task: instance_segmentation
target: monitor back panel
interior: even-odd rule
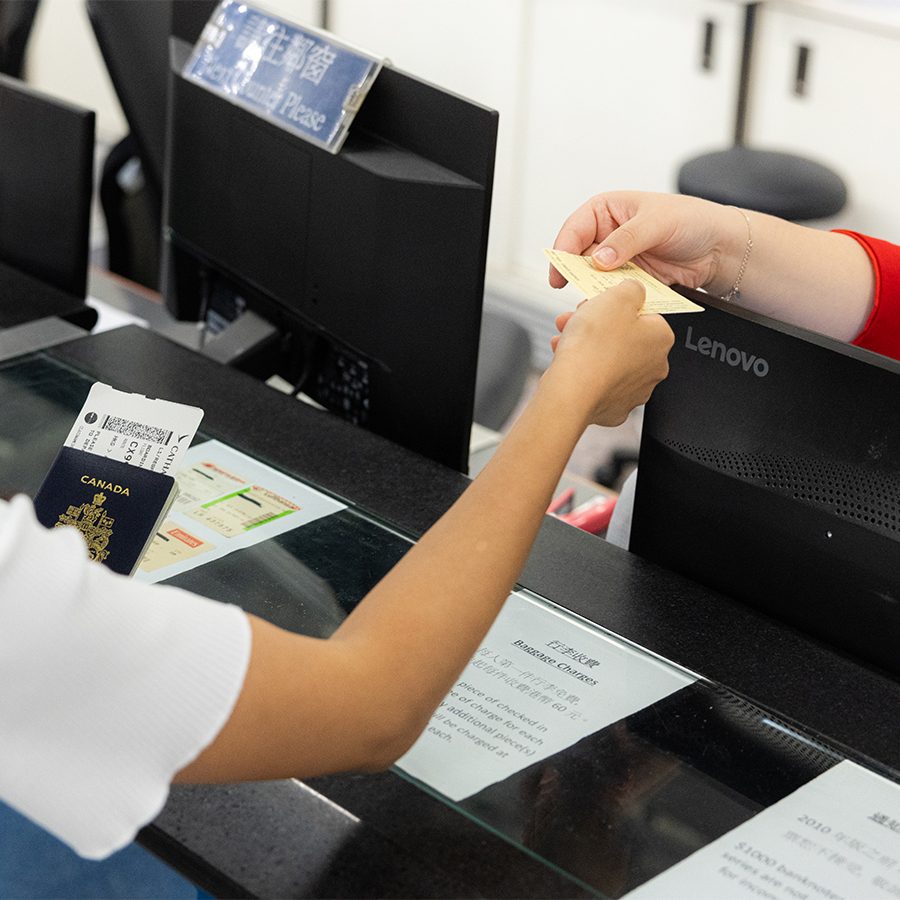
[[[36,92],[16,79],[0,75],[0,261],[69,294],[84,299],[87,282],[91,195],[93,182],[94,113]]]
[[[670,358],[670,377],[658,387],[646,409],[630,548],[635,552],[755,606],[869,662],[900,674],[900,363],[750,314],[697,294],[690,295],[708,307],[703,314],[670,316],[676,339]]]
[[[287,345],[288,366],[281,373],[326,407],[409,448],[465,472],[473,408],[498,114],[391,68],[381,71],[340,153],[334,156],[181,76],[185,47],[174,41],[165,226],[164,290],[169,307],[180,319],[201,317],[205,285],[225,279],[255,311],[277,326]]]

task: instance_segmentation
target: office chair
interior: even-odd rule
[[[99,193],[108,233],[108,269],[153,289],[158,288],[160,259],[162,194],[165,147],[167,90],[169,62],[168,40],[171,32],[193,43],[217,5],[216,0],[87,0],[86,8],[100,50],[130,130],[129,134],[111,149],[103,165]]]
[[[26,49],[38,7],[38,0],[0,0],[0,73],[18,78],[22,77]]]
[[[155,290],[159,285],[162,192],[165,149],[167,89],[169,64],[168,41],[171,32],[193,43],[216,6],[215,0],[87,0],[86,8],[100,50],[130,130],[129,134],[113,147],[103,165],[99,194],[108,232],[108,269]]]
[[[478,424],[498,432],[507,421],[521,398],[532,364],[532,349],[529,335],[525,327],[507,316],[484,309],[482,316],[481,333],[479,345],[473,418]]]
[[[707,153],[685,162],[678,172],[677,188],[680,193],[699,197],[728,205],[754,210],[798,222],[828,218],[840,212],[847,202],[847,188],[839,175],[821,163],[794,154],[751,148],[737,143],[730,148]]]
[[[87,13],[102,56],[129,128],[129,133],[111,149],[103,165],[99,193],[108,235],[108,266],[111,271],[154,289],[159,285],[163,168],[166,134],[166,90],[169,62],[169,34],[172,23],[174,0],[87,0]]]
[[[87,284],[91,202],[93,178],[94,113],[36,92],[17,79],[0,75],[0,301],[0,326],[10,326],[52,314],[74,315],[83,327],[92,327],[96,314],[84,304]]]

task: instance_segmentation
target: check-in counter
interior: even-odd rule
[[[629,675],[615,677],[626,697],[651,668],[680,680],[676,688],[546,753],[534,752],[522,766],[457,797],[401,766],[377,775],[350,775],[239,785],[174,787],[162,814],[140,834],[141,842],[201,886],[220,896],[620,897],[755,820],[837,765],[852,764],[883,777],[888,818],[900,766],[897,724],[900,686],[894,679],[743,605],[548,517],[522,575],[517,595],[532,611],[581,630],[590,646],[604,645],[629,656]],[[344,509],[176,576],[171,583],[244,608],[285,628],[319,636],[327,634],[465,488],[467,478],[133,325],[0,362],[0,486],[34,494],[93,382],[204,407],[200,440],[214,439],[339,501]],[[482,758],[474,750],[459,753],[455,766],[478,768]],[[554,660],[576,661],[568,643],[557,641]],[[311,573],[331,584],[331,594],[315,590]],[[535,670],[553,653],[535,650]],[[602,687],[603,666],[594,659],[593,674]]]

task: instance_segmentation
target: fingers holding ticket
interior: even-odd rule
[[[638,281],[645,289],[646,299],[641,310],[642,314],[658,313],[662,314],[692,312],[703,312],[703,307],[685,298],[636,265],[630,262],[613,271],[602,271],[594,267],[590,257],[553,249],[545,249],[544,253],[555,268],[587,297],[592,297],[628,279]]]

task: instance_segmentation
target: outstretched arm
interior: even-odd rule
[[[599,268],[613,269],[632,259],[665,283],[704,288],[718,297],[727,293],[737,278],[751,236],[752,246],[741,281],[741,305],[771,317],[849,342],[859,333],[873,308],[874,276],[867,254],[857,242],[846,235],[810,228],[752,211],[745,212],[738,209],[687,196],[634,192],[613,192],[592,197],[566,220],[553,246],[579,254],[592,254]],[[550,284],[558,288],[566,282],[560,274],[551,268]]]
[[[243,689],[229,721],[209,747],[177,776],[180,781],[221,781],[251,778],[301,777],[341,770],[384,768],[409,748],[478,646],[517,579],[564,466],[587,424],[620,424],[634,406],[644,402],[665,374],[672,333],[660,316],[639,316],[644,289],[629,281],[581,305],[556,346],[555,360],[541,379],[535,395],[485,469],[459,499],[360,604],[329,640],[319,640],[285,632],[253,618],[253,652]]]

